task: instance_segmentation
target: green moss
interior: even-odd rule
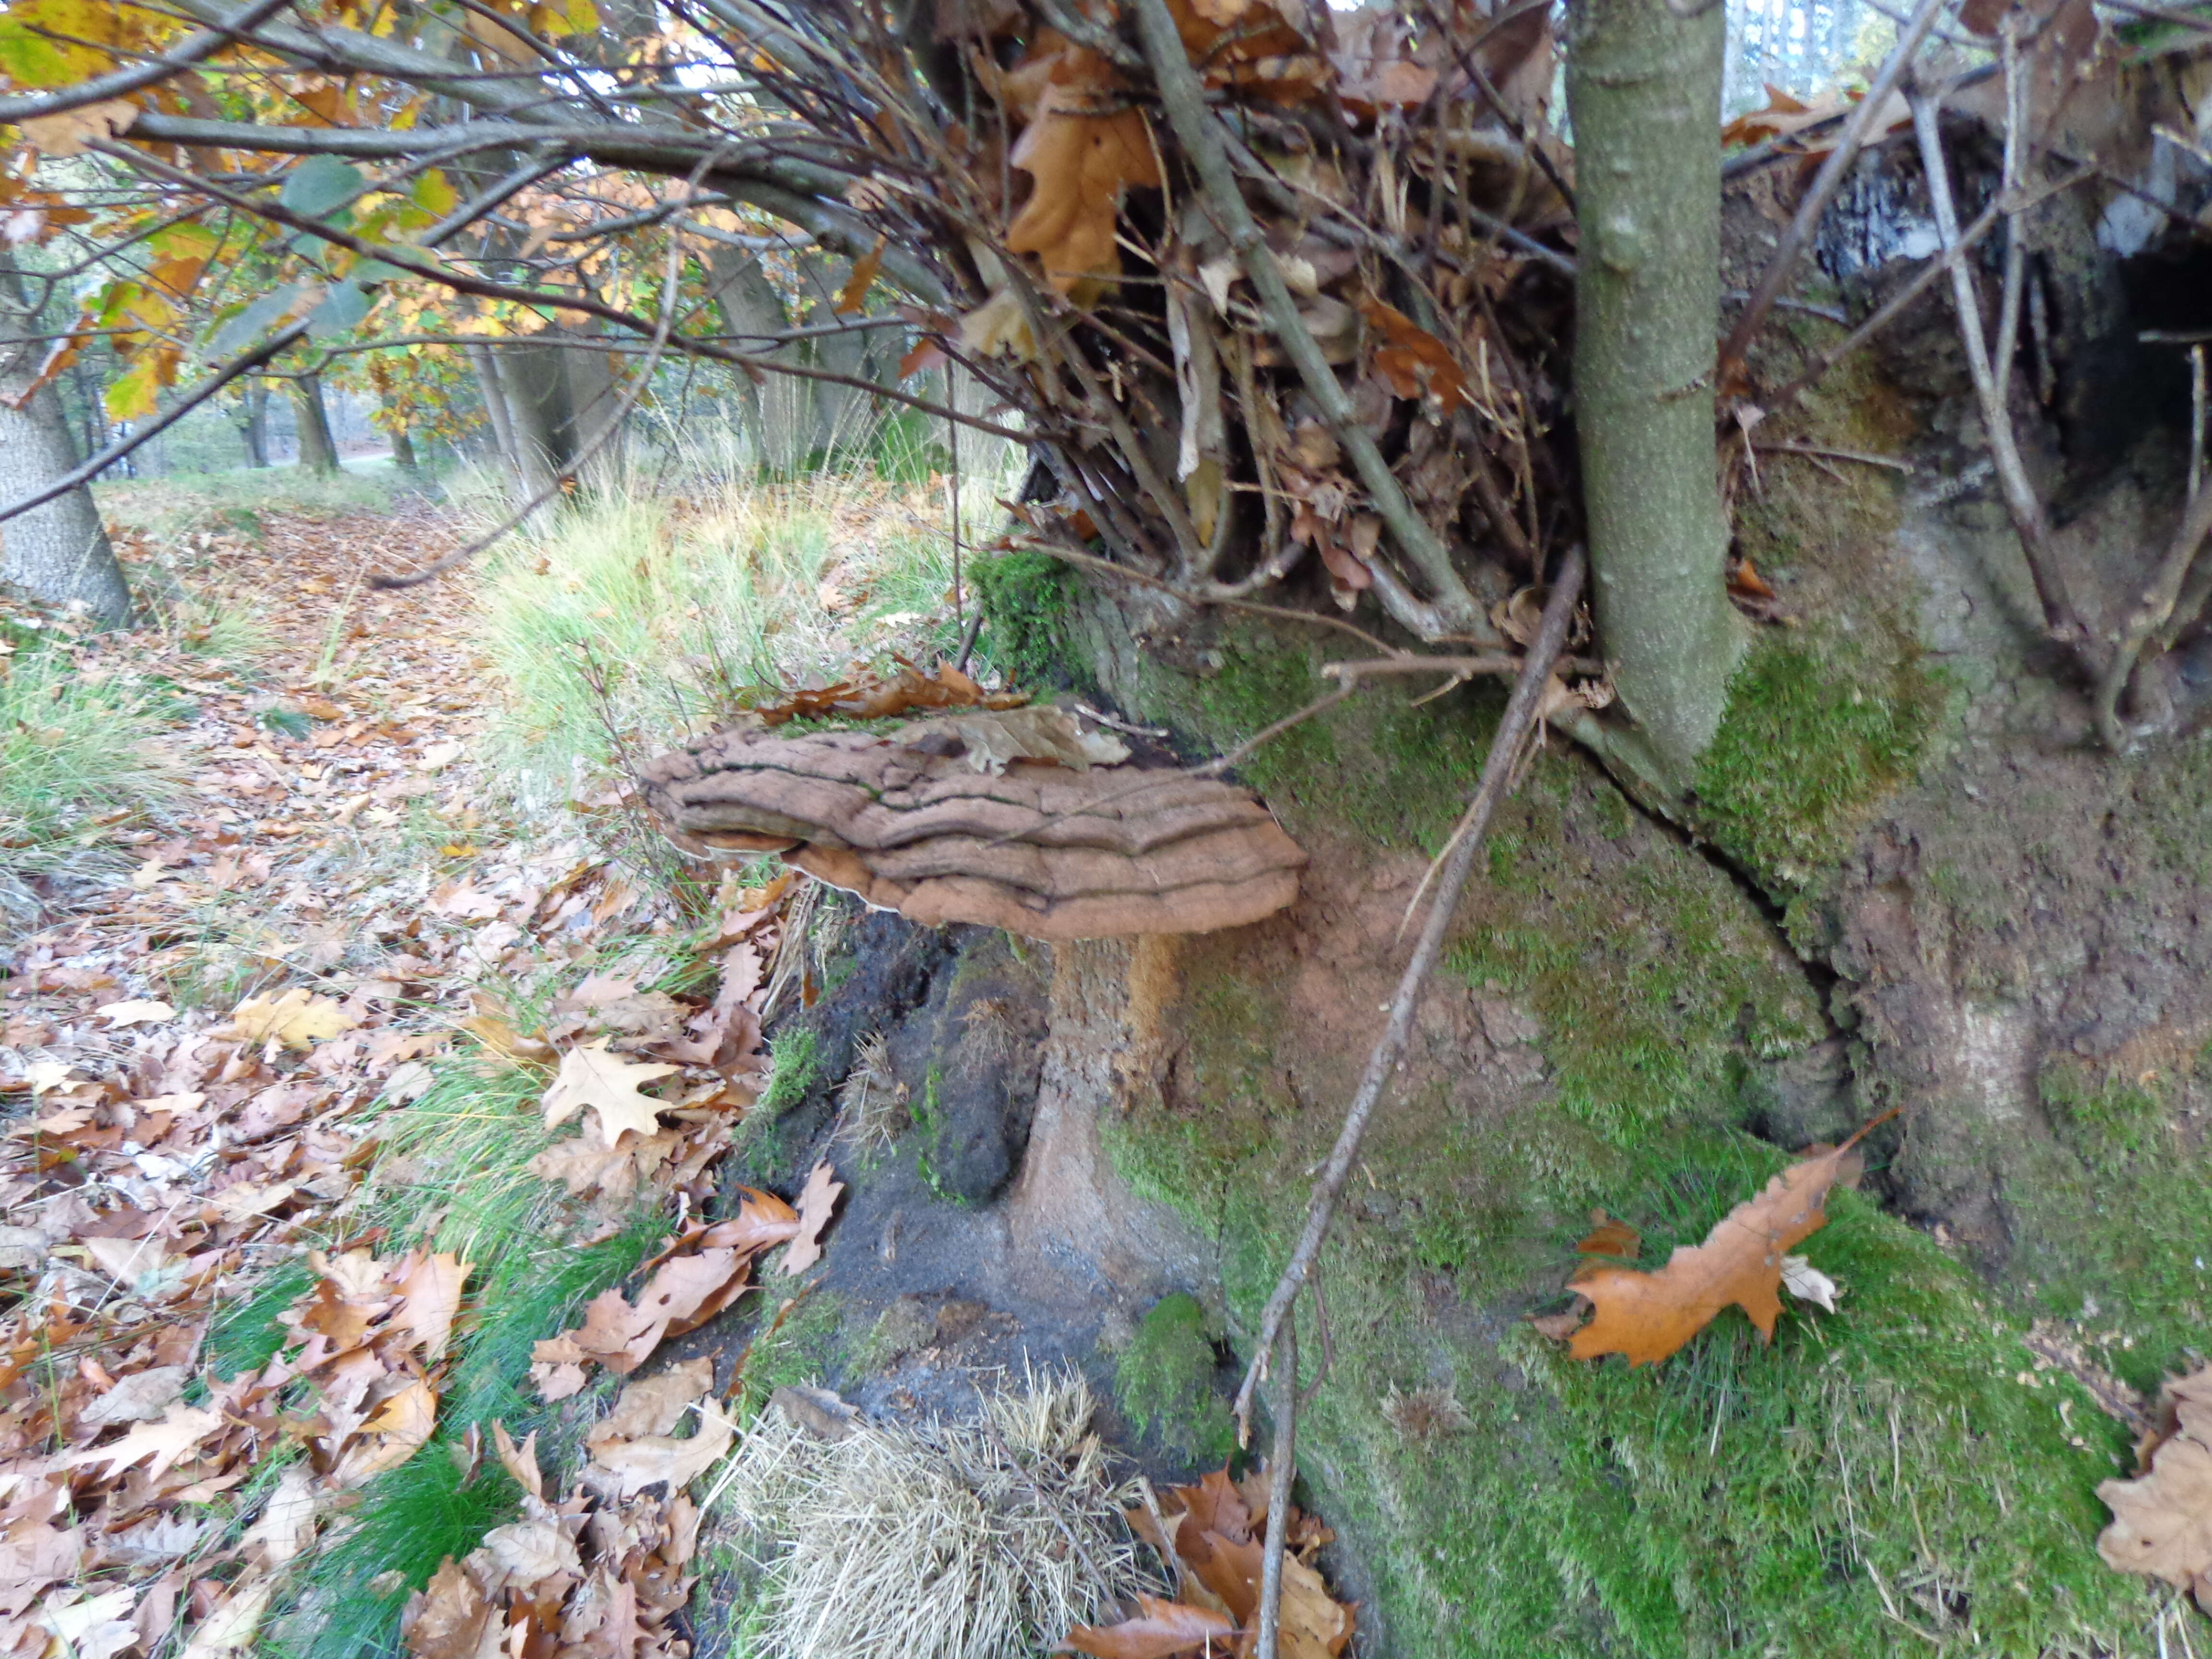
[[[781,1132],[782,1120],[802,1103],[818,1080],[822,1066],[817,1033],[802,1026],[785,1030],[771,1040],[769,1082],[760,1097],[741,1121],[732,1139],[732,1162],[765,1180],[781,1180],[793,1174],[796,1152]]]
[[[1942,708],[1943,695],[1912,659],[1884,669],[1867,653],[1833,638],[1810,641],[1770,634],[1757,641],[1731,682],[1729,706],[1720,730],[1699,764],[1695,787],[1704,831],[1771,891],[1795,894],[1842,857],[1875,802],[1911,779]]]
[[[1619,1145],[1688,1112],[1712,1119],[1730,1110],[1735,1071],[1744,1058],[1774,1059],[1810,1044],[1824,1033],[1818,1006],[1804,980],[1731,881],[1711,866],[1656,839],[1632,861],[1602,873],[1594,858],[1577,856],[1555,815],[1539,806],[1523,809],[1539,822],[1510,849],[1514,882],[1495,882],[1473,900],[1474,924],[1448,957],[1450,969],[1470,986],[1525,1000],[1540,1025],[1540,1046],[1554,1074],[1559,1106]]]
[[[1844,1193],[1805,1252],[1846,1287],[1840,1313],[1786,1312],[1771,1348],[1732,1310],[1662,1366],[1574,1363],[1515,1317],[1573,1269],[1571,1211],[1525,1213],[1516,1254],[1536,1267],[1517,1296],[1495,1296],[1442,1317],[1420,1245],[1386,1214],[1349,1214],[1322,1257],[1335,1370],[1301,1421],[1301,1453],[1316,1505],[1333,1523],[1365,1539],[1388,1650],[1409,1655],[1884,1655],[1906,1650],[1889,1607],[1936,1635],[2024,1659],[2147,1622],[2153,1602],[2140,1583],[2104,1570],[2092,1544],[2106,1517],[2091,1494],[2124,1455],[2119,1437],[2072,1384],[2034,1370],[2013,1322],[1981,1304],[1976,1281],[1917,1233]],[[1741,1137],[1702,1133],[1645,1142],[1611,1206],[1645,1232],[1647,1261],[1695,1240],[1781,1165],[1778,1152]],[[1252,1320],[1279,1268],[1290,1226],[1259,1179],[1243,1181],[1218,1214],[1232,1316]],[[1445,1379],[1471,1419],[1466,1431],[1420,1439],[1391,1426],[1376,1402]],[[1308,1376],[1319,1366],[1308,1326]]]
[[[1218,1360],[1201,1305],[1193,1297],[1179,1291],[1162,1298],[1146,1315],[1116,1362],[1116,1393],[1122,1409],[1136,1427],[1197,1465],[1209,1467],[1225,1462],[1235,1449],[1235,1426],[1228,1406],[1212,1385]]]
[[[818,1290],[807,1293],[773,1330],[756,1334],[742,1353],[738,1383],[730,1394],[740,1421],[750,1422],[778,1388],[813,1382],[831,1373],[836,1359],[844,1315],[843,1304],[835,1293]]]
[[[1019,551],[979,560],[969,567],[984,621],[979,643],[983,654],[1014,684],[1031,686],[1066,684],[1074,669],[1074,658],[1066,647],[1066,635],[1074,577],[1066,563],[1038,552]]]
[[[1436,852],[1458,818],[1477,781],[1504,696],[1489,685],[1464,688],[1418,708],[1411,701],[1436,690],[1434,684],[1380,684],[1272,738],[1237,769],[1296,830],[1320,823],[1365,836],[1380,844]],[[1333,686],[1315,672],[1328,653],[1258,628],[1231,628],[1218,646],[1219,673],[1188,685],[1170,708],[1147,710],[1188,726],[1206,745],[1222,752],[1323,696]]]
[[[1499,1117],[1462,1112],[1444,1085],[1410,1089],[1376,1117],[1320,1267],[1334,1368],[1301,1420],[1301,1463],[1317,1510],[1363,1547],[1374,1590],[1361,1626],[1394,1655],[1878,1656],[1922,1649],[1891,1613],[1941,1640],[2006,1656],[2139,1644],[2153,1602],[2142,1584],[2104,1570],[2093,1545],[2105,1516],[2093,1491],[2125,1452],[2085,1395],[2036,1368],[2019,1341],[2030,1310],[1992,1309],[1978,1280],[1914,1230],[1845,1193],[1804,1252],[1846,1287],[1840,1313],[1787,1312],[1771,1348],[1733,1310],[1660,1367],[1572,1364],[1522,1318],[1558,1301],[1593,1203],[1639,1227],[1650,1262],[1704,1235],[1784,1164],[1784,1153],[1742,1134],[1745,1069],[1826,1035],[1816,995],[1769,925],[1727,873],[1641,819],[1609,810],[1610,789],[1579,761],[1550,756],[1499,817],[1491,880],[1469,891],[1449,965],[1462,984],[1533,1012],[1550,1088]],[[1101,1128],[1123,1177],[1218,1240],[1231,1334],[1248,1335],[1290,1248],[1310,1167],[1334,1133],[1340,1098],[1285,1049],[1287,988],[1236,973],[1231,946],[1192,945],[1177,1103],[1145,1099]],[[2163,1333],[2204,1324],[2204,1291],[2182,1285],[2185,1182],[2144,1212],[2162,1241],[2140,1271],[2176,1308]],[[1393,1426],[1383,1400],[1444,1387],[1471,1419],[1466,1430]],[[1322,1363],[1316,1327],[1305,1322],[1300,1341],[1309,1382]],[[2171,1337],[2139,1337],[2147,1361]]]
[[[2204,1198],[2212,1188],[2212,1152],[2179,1154],[2160,1144],[2124,1159],[2110,1157],[2093,1166],[2052,1146],[2022,1144],[2007,1170],[2008,1213],[2015,1234],[2010,1279],[2023,1287],[2023,1313],[2050,1313],[2075,1322],[2077,1338],[2105,1367],[2142,1390],[2154,1391],[2160,1380],[2202,1364],[2212,1328],[2212,1216]]]
[[[2166,1109],[2152,1082],[2113,1076],[2100,1078],[2095,1068],[2063,1058],[2045,1065],[2038,1079],[2038,1091],[2063,1141],[2092,1168],[2113,1168],[2151,1146],[2166,1121]]]

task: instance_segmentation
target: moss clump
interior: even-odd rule
[[[1064,562],[1036,551],[1018,551],[975,562],[969,568],[985,624],[981,636],[985,654],[1016,684],[1063,685],[1069,683],[1073,659],[1065,641],[1075,577]]]
[[[1820,1009],[1803,978],[1729,878],[1707,863],[1654,840],[1628,862],[1608,869],[1597,854],[1579,854],[1576,820],[1598,812],[1544,811],[1540,801],[1524,810],[1524,826],[1504,831],[1492,847],[1493,882],[1474,899],[1474,924],[1449,955],[1449,966],[1469,985],[1522,999],[1535,1013],[1562,1109],[1619,1146],[1691,1112],[1709,1119],[1729,1109],[1745,1060],[1776,1059],[1807,1046],[1824,1034]],[[1610,793],[1603,785],[1589,785],[1571,805]]]
[[[2057,1130],[2069,1148],[2093,1168],[2112,1169],[2148,1148],[2166,1120],[2165,1108],[2152,1083],[2116,1076],[2100,1078],[2094,1068],[2061,1059],[2045,1066],[2038,1079],[2039,1094]]]
[[[1297,826],[1320,823],[1363,834],[1382,845],[1437,851],[1462,811],[1478,778],[1504,698],[1491,686],[1468,687],[1417,709],[1410,701],[1436,687],[1378,686],[1274,738],[1240,766],[1239,774]],[[1180,693],[1173,708],[1151,710],[1190,727],[1212,750],[1224,751],[1323,696],[1332,686],[1315,672],[1322,658],[1311,646],[1284,643],[1280,636],[1255,627],[1227,630],[1218,647],[1221,672]]]
[[[733,1160],[768,1180],[783,1179],[793,1173],[796,1150],[780,1131],[781,1121],[804,1102],[819,1079],[822,1064],[817,1032],[801,1026],[781,1033],[770,1042],[770,1078],[767,1087],[739,1125],[732,1142]]]
[[[1212,1386],[1218,1360],[1201,1305],[1191,1296],[1178,1292],[1162,1298],[1146,1315],[1116,1363],[1116,1393],[1122,1409],[1141,1433],[1154,1434],[1162,1444],[1201,1465],[1224,1463],[1235,1449],[1235,1426],[1227,1405]]]
[[[1825,640],[1805,645],[1769,635],[1754,644],[1731,682],[1729,707],[1718,732],[1699,764],[1694,788],[1704,831],[1771,890],[1795,894],[1842,858],[1867,813],[1881,797],[1910,780],[1942,712],[1943,698],[1936,683],[1909,659],[1885,671],[1841,641]]]

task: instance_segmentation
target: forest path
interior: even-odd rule
[[[470,1504],[452,1495],[447,1440],[481,1458],[501,1414],[515,1423],[531,1338],[554,1335],[569,1304],[495,1306],[500,1249],[475,1219],[457,1254],[448,1224],[485,1193],[518,1193],[507,1245],[535,1237],[560,1189],[522,1167],[545,1139],[537,1108],[554,1051],[506,1022],[519,1000],[556,993],[643,937],[673,963],[664,906],[590,845],[561,810],[523,826],[490,805],[473,753],[498,693],[473,649],[453,583],[380,593],[368,574],[433,559],[455,543],[451,520],[425,502],[402,501],[392,512],[235,511],[163,549],[199,599],[220,599],[213,624],[64,640],[77,672],[155,701],[170,728],[158,744],[169,793],[149,811],[87,824],[71,864],[32,885],[44,908],[0,948],[0,1653],[43,1652],[55,1638],[81,1654],[236,1651],[336,1559],[313,1544],[339,1512],[374,1510],[395,1472],[438,1492],[422,1561],[350,1562],[345,1607],[375,1627],[311,1636],[310,1649],[382,1647],[404,1598],[445,1553],[465,1554],[483,1528],[435,1541]],[[414,1101],[438,1090],[464,1135],[390,1162]],[[640,1562],[666,1544],[657,1498],[624,1504]],[[617,1554],[596,1570],[621,1582],[647,1569]],[[621,1261],[566,1297],[588,1296],[634,1264]],[[689,1589],[654,1557],[661,1598]],[[465,1133],[495,1130],[503,1162]]]

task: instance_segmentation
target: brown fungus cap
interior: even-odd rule
[[[705,855],[773,851],[810,874],[922,924],[969,921],[1045,940],[1210,931],[1257,921],[1292,902],[1305,854],[1249,792],[1223,782],[1138,765],[1073,767],[1017,758],[994,776],[954,741],[895,742],[863,732],[830,732],[786,738],[759,731],[732,730],[710,734],[649,761],[641,775],[647,803],[663,829],[686,851]]]

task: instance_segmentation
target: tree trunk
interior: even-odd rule
[[[42,604],[63,607],[82,604],[102,626],[123,626],[131,618],[132,599],[88,486],[80,485],[50,502],[0,523],[0,589],[13,590]],[[0,266],[0,328],[25,343],[0,348],[0,505],[34,494],[78,465],[80,459],[59,395],[51,384],[41,388],[15,409],[9,404],[33,380],[46,354],[37,315],[25,298],[18,274],[12,266]]]
[[[392,459],[396,466],[412,473],[419,470],[418,459],[409,432],[403,427],[394,428],[391,434]]]
[[[88,488],[81,485],[51,502],[0,523],[0,588],[15,590],[40,603],[58,606],[82,604],[103,626],[122,626],[131,619],[131,597]],[[79,463],[60,401],[51,386],[40,389],[19,412],[0,401],[0,501],[12,501],[40,489]]]
[[[243,392],[240,431],[250,468],[267,468],[270,465],[268,440],[268,383],[257,379],[250,381]]]
[[[1577,146],[1580,239],[1574,386],[1598,621],[1620,702],[1679,787],[1717,729],[1742,641],[1725,589],[1726,532],[1715,477],[1713,390],[1720,268],[1720,150],[1713,137],[1718,120],[1725,16],[1718,5],[1685,21],[1653,0],[1579,0],[1572,13],[1567,90]]]
[[[298,376],[289,382],[295,409],[298,443],[298,465],[303,471],[322,477],[334,476],[342,471],[331,432],[319,374]]]

